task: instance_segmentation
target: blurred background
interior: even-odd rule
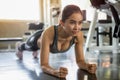
[[[34,23],[34,27],[35,25],[39,25],[40,23],[44,24],[44,28],[49,27],[51,25],[58,24],[59,15],[64,6],[68,5],[69,4],[74,4],[79,6],[84,13],[84,20],[89,21],[91,21],[93,16],[91,15],[93,15],[90,1],[88,0],[55,0],[0,0],[0,38],[14,38],[18,37],[22,38],[26,38],[26,36],[30,35],[29,32],[37,30],[35,29],[30,29],[30,23]],[[7,41],[5,43],[1,42],[0,43],[0,49],[4,49],[4,48],[8,47],[8,44],[9,43],[5,44]],[[99,14],[101,14],[104,15],[99,17],[101,18],[106,19],[106,14],[102,13]],[[83,23],[84,27],[89,27],[89,22],[87,23]],[[9,46],[14,48],[14,42],[12,42]]]

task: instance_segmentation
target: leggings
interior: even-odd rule
[[[44,30],[40,30],[36,31],[32,36],[30,36],[26,42],[21,44],[18,48],[19,51],[23,51],[26,50],[31,51],[35,51],[39,50],[39,48],[37,44],[37,40],[40,38],[43,31]]]

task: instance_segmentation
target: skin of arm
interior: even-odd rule
[[[50,28],[44,31],[41,38],[41,42],[40,49],[41,47],[40,52],[40,57],[41,61],[40,59],[41,63],[41,67],[43,71],[44,72],[51,75],[61,78],[65,78],[68,73],[68,72],[67,68],[61,67],[57,70],[53,68],[49,65],[49,61],[50,47],[49,49],[50,44],[52,44],[54,33],[53,34],[54,30],[53,32],[54,28],[52,27],[50,27]],[[49,36],[50,35],[52,36]]]
[[[84,42],[83,33],[81,32],[77,33],[80,35],[77,35],[75,43],[75,48],[76,58],[76,62],[79,68],[82,69],[86,70],[90,73],[94,74],[96,71],[96,65],[94,64],[89,64],[85,62],[85,60],[83,52],[83,40]]]

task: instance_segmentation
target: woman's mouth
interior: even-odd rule
[[[78,31],[72,31],[73,35],[74,34],[78,33]]]

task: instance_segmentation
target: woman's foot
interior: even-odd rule
[[[23,52],[18,49],[18,48],[21,44],[21,42],[17,42],[16,45],[16,55],[21,61],[23,58]]]
[[[21,60],[23,59],[23,53],[21,51],[17,51],[19,52],[16,52],[16,56]]]
[[[33,51],[33,54],[32,54],[35,59],[39,58],[38,57],[38,52],[37,51]]]

